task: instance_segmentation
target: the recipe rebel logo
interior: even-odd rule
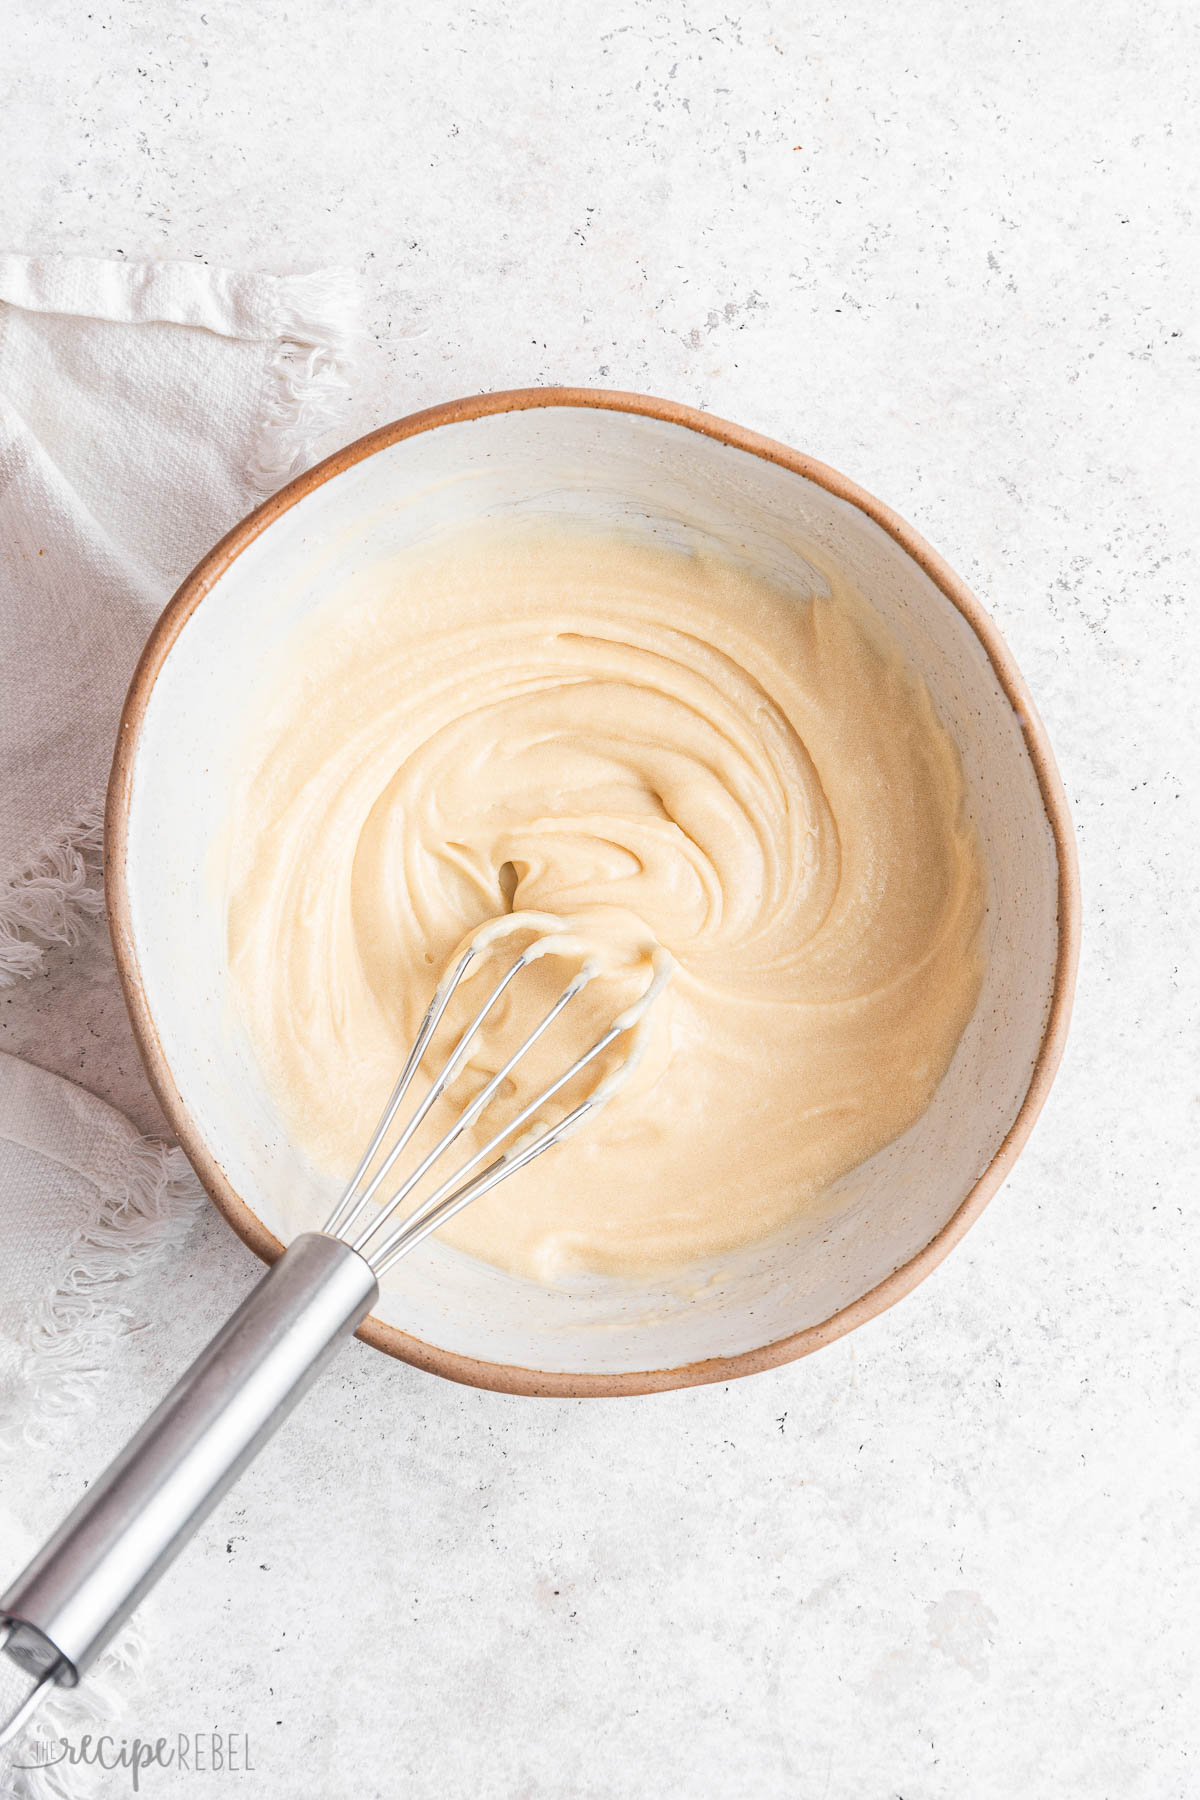
[[[13,1761],[13,1767],[28,1770],[45,1770],[58,1765],[95,1767],[110,1771],[126,1771],[133,1793],[141,1792],[142,1775],[155,1767],[199,1774],[238,1774],[255,1772],[247,1733],[209,1731],[160,1736],[152,1740],[87,1734],[75,1739],[64,1737],[35,1739],[23,1753],[31,1760]]]

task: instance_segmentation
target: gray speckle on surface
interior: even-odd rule
[[[623,1402],[534,1402],[456,1389],[354,1346],[222,1506],[143,1611],[150,1670],[130,1730],[249,1733],[253,1775],[146,1773],[147,1795],[526,1800],[963,1800],[1181,1800],[1200,1791],[1195,1602],[1200,1566],[1194,1466],[1200,1373],[1196,1323],[1200,778],[1195,530],[1200,25],[1185,0],[1096,8],[926,0],[827,9],[774,3],[479,7],[293,0],[288,8],[12,0],[0,86],[7,246],[188,257],[280,270],[345,260],[363,270],[370,340],[351,431],[467,391],[554,380],[639,388],[698,404],[801,446],[860,480],[908,517],[976,588],[1020,660],[1057,750],[1080,835],[1087,927],[1074,1031],[1058,1086],[1018,1168],[964,1244],[914,1298],[814,1359],[729,1387]],[[66,1505],[254,1277],[254,1261],[211,1213],[139,1306],[147,1326],[122,1341],[96,1417],[5,1475],[10,1504],[33,1522]],[[104,947],[54,953],[46,979],[0,998],[3,1045],[76,1077],[155,1128]]]

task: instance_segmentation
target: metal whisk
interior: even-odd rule
[[[390,1223],[428,1172],[495,1099],[513,1069],[600,970],[589,958],[502,1066],[374,1213],[365,1214],[431,1109],[462,1071],[483,1026],[520,973],[545,954],[577,954],[580,943],[559,918],[520,912],[493,922],[467,943],[435,991],[403,1069],[362,1159],[323,1229],[298,1236],[0,1600],[0,1647],[33,1680],[30,1690],[0,1730],[0,1745],[21,1729],[50,1685],[72,1686],[375,1303],[380,1276],[448,1219],[573,1131],[611,1095],[637,1059],[639,1023],[671,974],[670,958],[656,952],[647,988],[584,1052],[397,1224]],[[538,933],[502,975],[455,1043],[444,1066],[371,1174],[453,995],[494,942],[524,927]],[[540,1126],[539,1113],[626,1032],[633,1035],[626,1059],[556,1123]]]

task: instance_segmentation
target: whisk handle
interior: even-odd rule
[[[364,1259],[339,1239],[311,1232],[294,1240],[0,1601],[0,1646],[40,1683],[53,1681],[70,1687],[119,1626],[369,1310],[378,1293],[376,1278]]]

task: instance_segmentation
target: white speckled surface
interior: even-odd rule
[[[1186,0],[1102,8],[916,0],[844,7],[510,3],[450,11],[429,0],[172,7],[15,0],[0,83],[5,159],[0,235],[7,246],[186,256],[283,269],[342,259],[362,267],[374,344],[354,428],[475,388],[555,380],[644,388],[706,406],[821,455],[893,503],[971,580],[1009,638],[1052,733],[1078,825],[1088,920],[1074,1033],[1055,1093],[1017,1172],[945,1268],[899,1308],[811,1360],[730,1388],[611,1403],[533,1402],[457,1390],[355,1347],[221,1508],[142,1613],[155,1664],[135,1727],[144,1736],[215,1728],[250,1733],[254,1775],[146,1774],[142,1791],[159,1796],[582,1800],[1013,1800],[1182,1800],[1200,1791],[1195,1597],[1200,1568],[1194,1465],[1200,1362],[1196,1327],[1200,772],[1194,534],[1197,439],[1197,16]],[[63,1507],[255,1275],[254,1261],[208,1215],[113,1367],[107,1410],[73,1440],[6,1477],[17,1512]],[[0,1045],[62,1069],[155,1124],[103,949],[56,955],[42,984],[0,999]]]

